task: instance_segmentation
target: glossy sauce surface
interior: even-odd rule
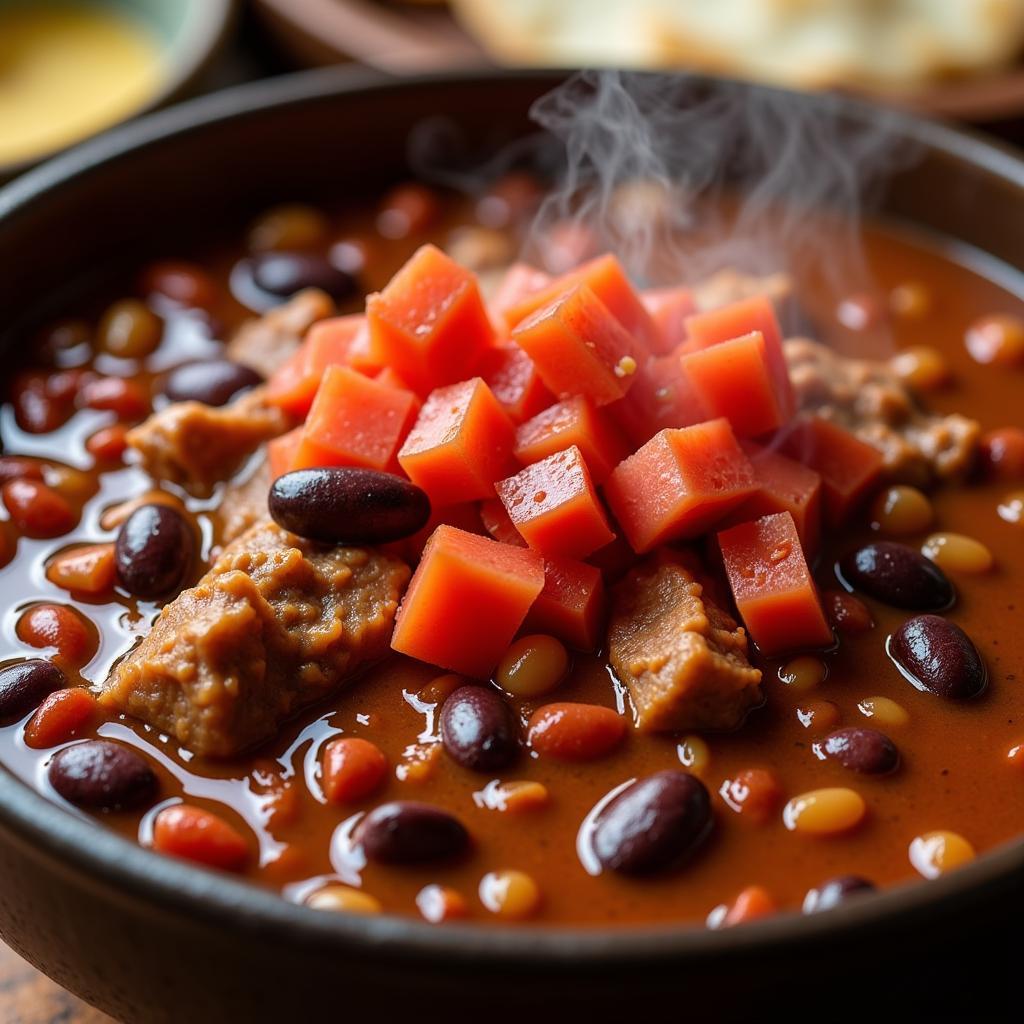
[[[964,533],[987,544],[996,566],[982,575],[952,574],[959,598],[949,617],[970,634],[988,664],[990,683],[982,698],[954,705],[912,687],[887,657],[884,641],[910,614],[868,601],[875,625],[824,655],[825,679],[802,692],[780,680],[781,662],[762,662],[766,701],[734,735],[705,734],[708,763],[691,764],[695,745],[684,736],[646,735],[630,729],[624,742],[605,757],[577,764],[540,758],[524,747],[500,779],[540,781],[549,793],[546,805],[518,813],[497,809],[497,776],[472,772],[454,763],[438,746],[438,708],[418,695],[441,671],[396,657],[356,680],[334,698],[303,713],[272,742],[249,756],[225,763],[194,757],[135,721],[111,719],[88,733],[138,747],[160,777],[160,800],[143,814],[105,813],[103,823],[148,846],[156,812],[182,799],[216,811],[241,829],[252,850],[243,876],[301,902],[329,880],[360,886],[390,912],[417,914],[417,893],[434,883],[460,892],[471,920],[496,920],[478,893],[486,873],[514,869],[531,875],[540,889],[539,923],[611,925],[700,920],[750,886],[763,886],[781,907],[799,907],[807,890],[833,876],[856,874],[882,886],[919,877],[908,855],[914,837],[940,828],[961,834],[981,853],[1017,836],[1024,821],[1024,770],[1006,754],[1024,739],[1024,633],[1018,628],[1024,572],[1024,526],[1001,519],[996,508],[1015,484],[974,481],[931,493],[935,514],[932,527],[899,539],[916,547],[935,529]],[[906,282],[923,282],[932,298],[931,310],[916,318],[889,315],[871,338],[842,326],[806,278],[798,284],[798,297],[827,340],[849,350],[926,344],[941,349],[952,370],[952,383],[927,398],[935,409],[977,417],[984,429],[1023,424],[1020,401],[1024,372],[977,364],[962,343],[970,323],[994,311],[1024,315],[1024,302],[996,284],[932,248],[886,229],[864,231],[865,252],[882,300]],[[99,651],[81,671],[81,681],[95,684],[146,629],[158,606],[121,595],[109,602],[74,601],[45,578],[46,559],[72,543],[94,543],[114,537],[98,523],[103,510],[152,486],[141,470],[122,466],[95,475],[83,442],[117,414],[82,408],[52,434],[25,433],[6,404],[0,416],[4,453],[33,456],[86,471],[81,523],[58,540],[31,540],[2,524],[16,555],[0,571],[0,587],[8,597],[3,623],[4,659],[36,655],[16,638],[15,627],[22,610],[39,601],[75,604],[100,629]],[[690,862],[668,875],[636,880],[600,871],[587,844],[592,810],[632,779],[679,766],[697,773],[712,794],[715,832]],[[350,838],[362,814],[383,802],[422,800],[455,813],[472,835],[472,851],[453,865],[414,868],[367,865]],[[783,800],[824,787],[851,787],[866,801],[867,815],[858,828],[830,838],[787,829],[780,805],[764,824],[752,824],[719,793],[740,771],[770,768],[780,784]],[[212,328],[223,338],[246,312],[239,302],[223,297],[210,317],[158,307],[166,317],[164,342],[144,363],[96,356],[95,369],[115,375],[140,374],[144,385],[170,365],[218,350]],[[901,765],[893,774],[873,777],[818,758],[813,745],[838,727],[879,725],[859,708],[871,697],[888,697],[906,710],[906,724],[877,726],[900,748]],[[344,808],[325,802],[319,767],[325,744],[338,735],[368,737],[389,760],[388,782],[371,798]],[[630,715],[627,699],[600,656],[574,655],[569,679],[543,698],[513,702],[524,726],[535,708],[552,700],[597,703]],[[357,276],[364,290],[379,288],[427,233],[391,241],[372,236],[365,220],[344,218],[332,225],[332,238],[372,237],[372,256]],[[54,751],[29,749],[19,723],[0,730],[0,761],[56,801],[44,772]],[[862,542],[879,538],[866,511],[850,531],[826,544],[815,573],[821,588],[836,589],[835,560]],[[203,558],[218,544],[218,491],[210,500],[186,500],[201,531]],[[237,254],[224,252],[205,259],[223,288]],[[468,215],[458,205],[431,232],[441,239]]]

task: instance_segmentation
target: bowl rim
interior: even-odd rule
[[[1024,839],[1010,840],[953,873],[923,884],[913,880],[880,890],[827,913],[807,916],[790,911],[750,923],[741,929],[709,930],[701,923],[598,927],[523,926],[512,928],[473,924],[434,925],[411,917],[325,914],[290,902],[260,886],[159,855],[55,803],[0,764],[0,827],[66,874],[73,871],[113,899],[143,902],[170,915],[230,929],[242,926],[268,939],[335,952],[429,963],[439,968],[470,963],[505,968],[519,963],[544,973],[635,963],[677,965],[771,950],[772,956],[827,939],[849,940],[886,923],[934,922],[937,911],[966,911],[984,894],[1024,871]],[[310,70],[230,88],[132,121],[55,157],[0,189],[0,231],[56,189],[100,172],[109,164],[148,148],[175,144],[176,139],[231,121],[336,98],[432,87],[479,87],[516,80],[551,85],[571,72],[561,70],[462,69],[396,78],[364,67]],[[1024,159],[1007,147],[968,131],[901,111],[884,110],[897,132],[951,159],[977,167],[1024,192]],[[875,118],[880,108],[858,98],[832,97],[845,117]],[[817,102],[813,96],[792,93],[795,102]],[[716,81],[712,76],[694,75],[697,81]],[[788,92],[763,85],[751,89]]]

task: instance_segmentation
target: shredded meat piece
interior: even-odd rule
[[[800,406],[832,420],[881,451],[891,478],[921,485],[963,475],[972,464],[981,431],[978,422],[958,414],[940,415],[924,411],[886,363],[843,357],[820,343],[804,338],[789,338],[784,345],[792,383]]]
[[[718,308],[757,295],[766,295],[778,305],[790,299],[793,293],[793,281],[789,275],[781,272],[762,276],[746,273],[730,268],[726,268],[693,285],[694,298],[698,309],[704,311]]]
[[[359,669],[388,654],[395,613],[410,572],[404,564],[382,554],[358,548],[326,547],[304,541],[269,523],[254,527],[229,546],[199,583],[165,606],[147,637],[114,668],[99,699],[106,707],[133,715],[164,732],[195,753],[221,757],[231,756],[272,736],[282,723],[304,706],[332,692]]]
[[[266,401],[265,387],[257,387],[224,407],[213,407],[192,401],[174,403],[155,413],[128,434],[128,444],[140,453],[143,466],[155,479],[177,483],[196,495],[209,495],[215,484],[233,475],[261,444],[287,431],[293,425],[287,415]]]
[[[251,527],[269,520],[268,502],[271,480],[269,461],[261,453],[243,476],[233,481],[224,489],[216,514],[220,524],[219,536],[223,544],[229,544]]]
[[[243,325],[228,344],[226,354],[231,359],[255,369],[265,377],[269,377],[298,347],[305,333],[314,322],[333,315],[335,311],[334,303],[327,294],[317,289],[307,289],[297,294],[286,303]]]
[[[637,713],[637,727],[648,732],[703,728],[726,730],[737,728],[751,708],[761,703],[760,671],[749,663],[747,636],[730,615],[708,599],[693,572],[674,562],[652,560],[630,573],[616,588],[608,645],[610,662],[618,678],[628,687]]]

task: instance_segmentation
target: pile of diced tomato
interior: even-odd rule
[[[599,257],[556,279],[522,263],[512,267],[488,305],[473,274],[429,244],[418,250],[382,292],[368,296],[365,313],[318,322],[268,386],[271,400],[304,422],[269,446],[273,476],[306,467],[357,466],[403,475],[427,492],[434,512],[426,529],[401,545],[401,554],[419,564],[399,613],[393,640],[395,650],[453,671],[486,678],[520,628],[549,633],[582,650],[601,645],[606,585],[639,557],[667,545],[703,542],[706,554],[724,568],[738,612],[755,644],[767,655],[830,645],[834,639],[809,571],[824,523],[837,528],[878,478],[883,463],[877,451],[826,419],[797,413],[772,300],[760,295],[708,312],[698,312],[687,287],[638,292],[612,254]]]

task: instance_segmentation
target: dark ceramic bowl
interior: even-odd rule
[[[265,891],[154,855],[48,802],[0,769],[0,936],[59,983],[123,1020],[180,1022],[317,1020],[362,1014],[377,1020],[558,1019],[570,1013],[588,1021],[657,1012],[722,1021],[784,1006],[827,1020],[841,1020],[859,1000],[886,1016],[902,1001],[917,1011],[979,997],[1009,979],[993,966],[1014,944],[1024,881],[1024,843],[1009,844],[942,880],[892,889],[815,918],[784,915],[720,933],[694,927],[600,931],[435,927],[411,919],[334,916],[290,905]],[[528,130],[527,106],[561,76],[499,72],[395,81],[330,70],[244,87],[147,118],[43,166],[0,192],[0,340],[9,352],[66,289],[86,289],[103,273],[191,241],[274,200],[375,191],[408,174],[404,143],[412,125],[442,111],[485,146]],[[967,242],[1015,267],[1024,264],[1024,161],[984,141],[936,124],[892,114],[898,141],[919,149],[918,161],[893,179],[882,204],[885,212],[940,235]],[[856,101],[842,101],[839,115],[854,125],[874,122],[879,112]],[[793,113],[818,99],[793,95]]]

